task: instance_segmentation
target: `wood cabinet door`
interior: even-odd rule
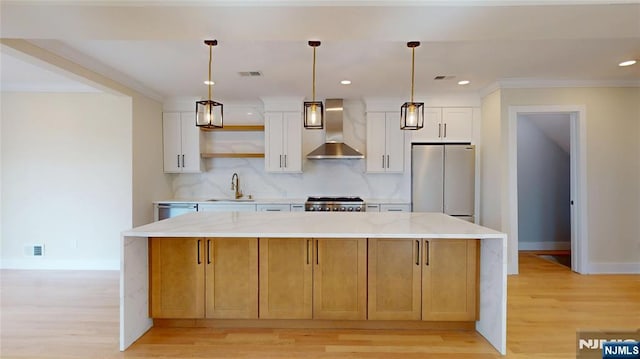
[[[155,318],[203,318],[205,306],[204,302],[205,278],[203,250],[204,239],[200,238],[149,238],[150,252],[150,317]]]
[[[268,172],[282,172],[284,163],[284,139],[283,135],[286,130],[284,126],[284,116],[282,112],[269,112],[265,114],[265,170]]]
[[[421,265],[420,250],[421,240],[411,239],[368,239],[368,320],[421,320]]]
[[[474,321],[478,319],[477,303],[478,263],[478,250],[479,240],[453,239],[425,239],[423,245],[424,249],[422,271],[422,319],[429,321]]]
[[[246,319],[258,317],[258,267],[257,238],[205,238],[204,258],[206,271],[206,318]]]
[[[182,172],[182,161],[181,156],[182,152],[181,143],[181,115],[177,112],[169,112],[167,113],[163,113],[163,144],[164,172],[169,173]]]
[[[367,151],[365,160],[366,162],[366,171],[371,173],[382,172],[386,171],[386,128],[386,120],[384,112],[371,112],[366,114],[366,147]]]
[[[290,238],[259,238],[259,317],[265,319],[312,319],[312,239]]]
[[[400,117],[399,113],[386,113],[386,124],[385,126],[386,142],[385,146],[386,150],[386,172],[391,172],[400,173],[404,172],[405,146],[405,135],[410,131],[400,130]]]
[[[285,172],[299,173],[302,172],[302,126],[303,120],[300,112],[286,112],[283,116],[284,123],[283,134],[283,145],[284,149],[283,170]]]
[[[442,138],[444,142],[471,142],[473,135],[473,108],[443,108],[442,113],[442,121],[443,125]]]
[[[314,239],[315,248],[313,276],[313,319],[344,320],[366,320],[366,280],[367,276],[366,251],[367,238],[337,238],[335,239]]]
[[[181,130],[180,134],[181,144],[181,172],[191,172],[196,173],[202,171],[202,166],[200,146],[200,129],[195,124],[195,113],[191,112],[186,113],[181,113]]]
[[[442,108],[430,108],[428,107],[424,109],[424,127],[421,129],[413,131],[409,131],[412,137],[411,140],[413,143],[430,142],[441,142],[442,140],[443,129],[442,120]]]

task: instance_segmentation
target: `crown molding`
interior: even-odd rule
[[[479,91],[481,97],[484,97],[493,92],[500,89],[524,89],[547,88],[585,88],[592,87],[596,88],[611,87],[640,87],[640,80],[598,81],[600,80],[562,80],[518,79],[503,79],[492,83]]]

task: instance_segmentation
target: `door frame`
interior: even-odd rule
[[[572,270],[579,273],[584,274],[589,273],[587,215],[588,211],[587,198],[586,121],[586,109],[584,105],[539,105],[534,106],[509,106],[509,115],[507,129],[507,191],[505,211],[503,213],[503,221],[506,225],[505,229],[508,235],[510,247],[508,251],[508,274],[518,274],[518,206],[517,175],[517,123],[519,115],[544,114],[568,114],[570,118],[570,163],[571,169],[570,188],[570,199],[575,203],[571,207],[571,236]]]

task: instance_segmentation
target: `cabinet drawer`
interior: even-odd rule
[[[287,212],[291,211],[290,205],[288,204],[258,204],[257,203],[256,208],[258,212]]]
[[[380,207],[380,212],[410,212],[411,210],[411,205],[409,204],[381,204]]]

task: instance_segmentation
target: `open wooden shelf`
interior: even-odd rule
[[[202,153],[200,158],[264,158],[266,154],[262,153]]]
[[[201,128],[201,131],[209,132],[224,131],[264,131],[264,125],[224,125],[224,127],[220,128]]]

